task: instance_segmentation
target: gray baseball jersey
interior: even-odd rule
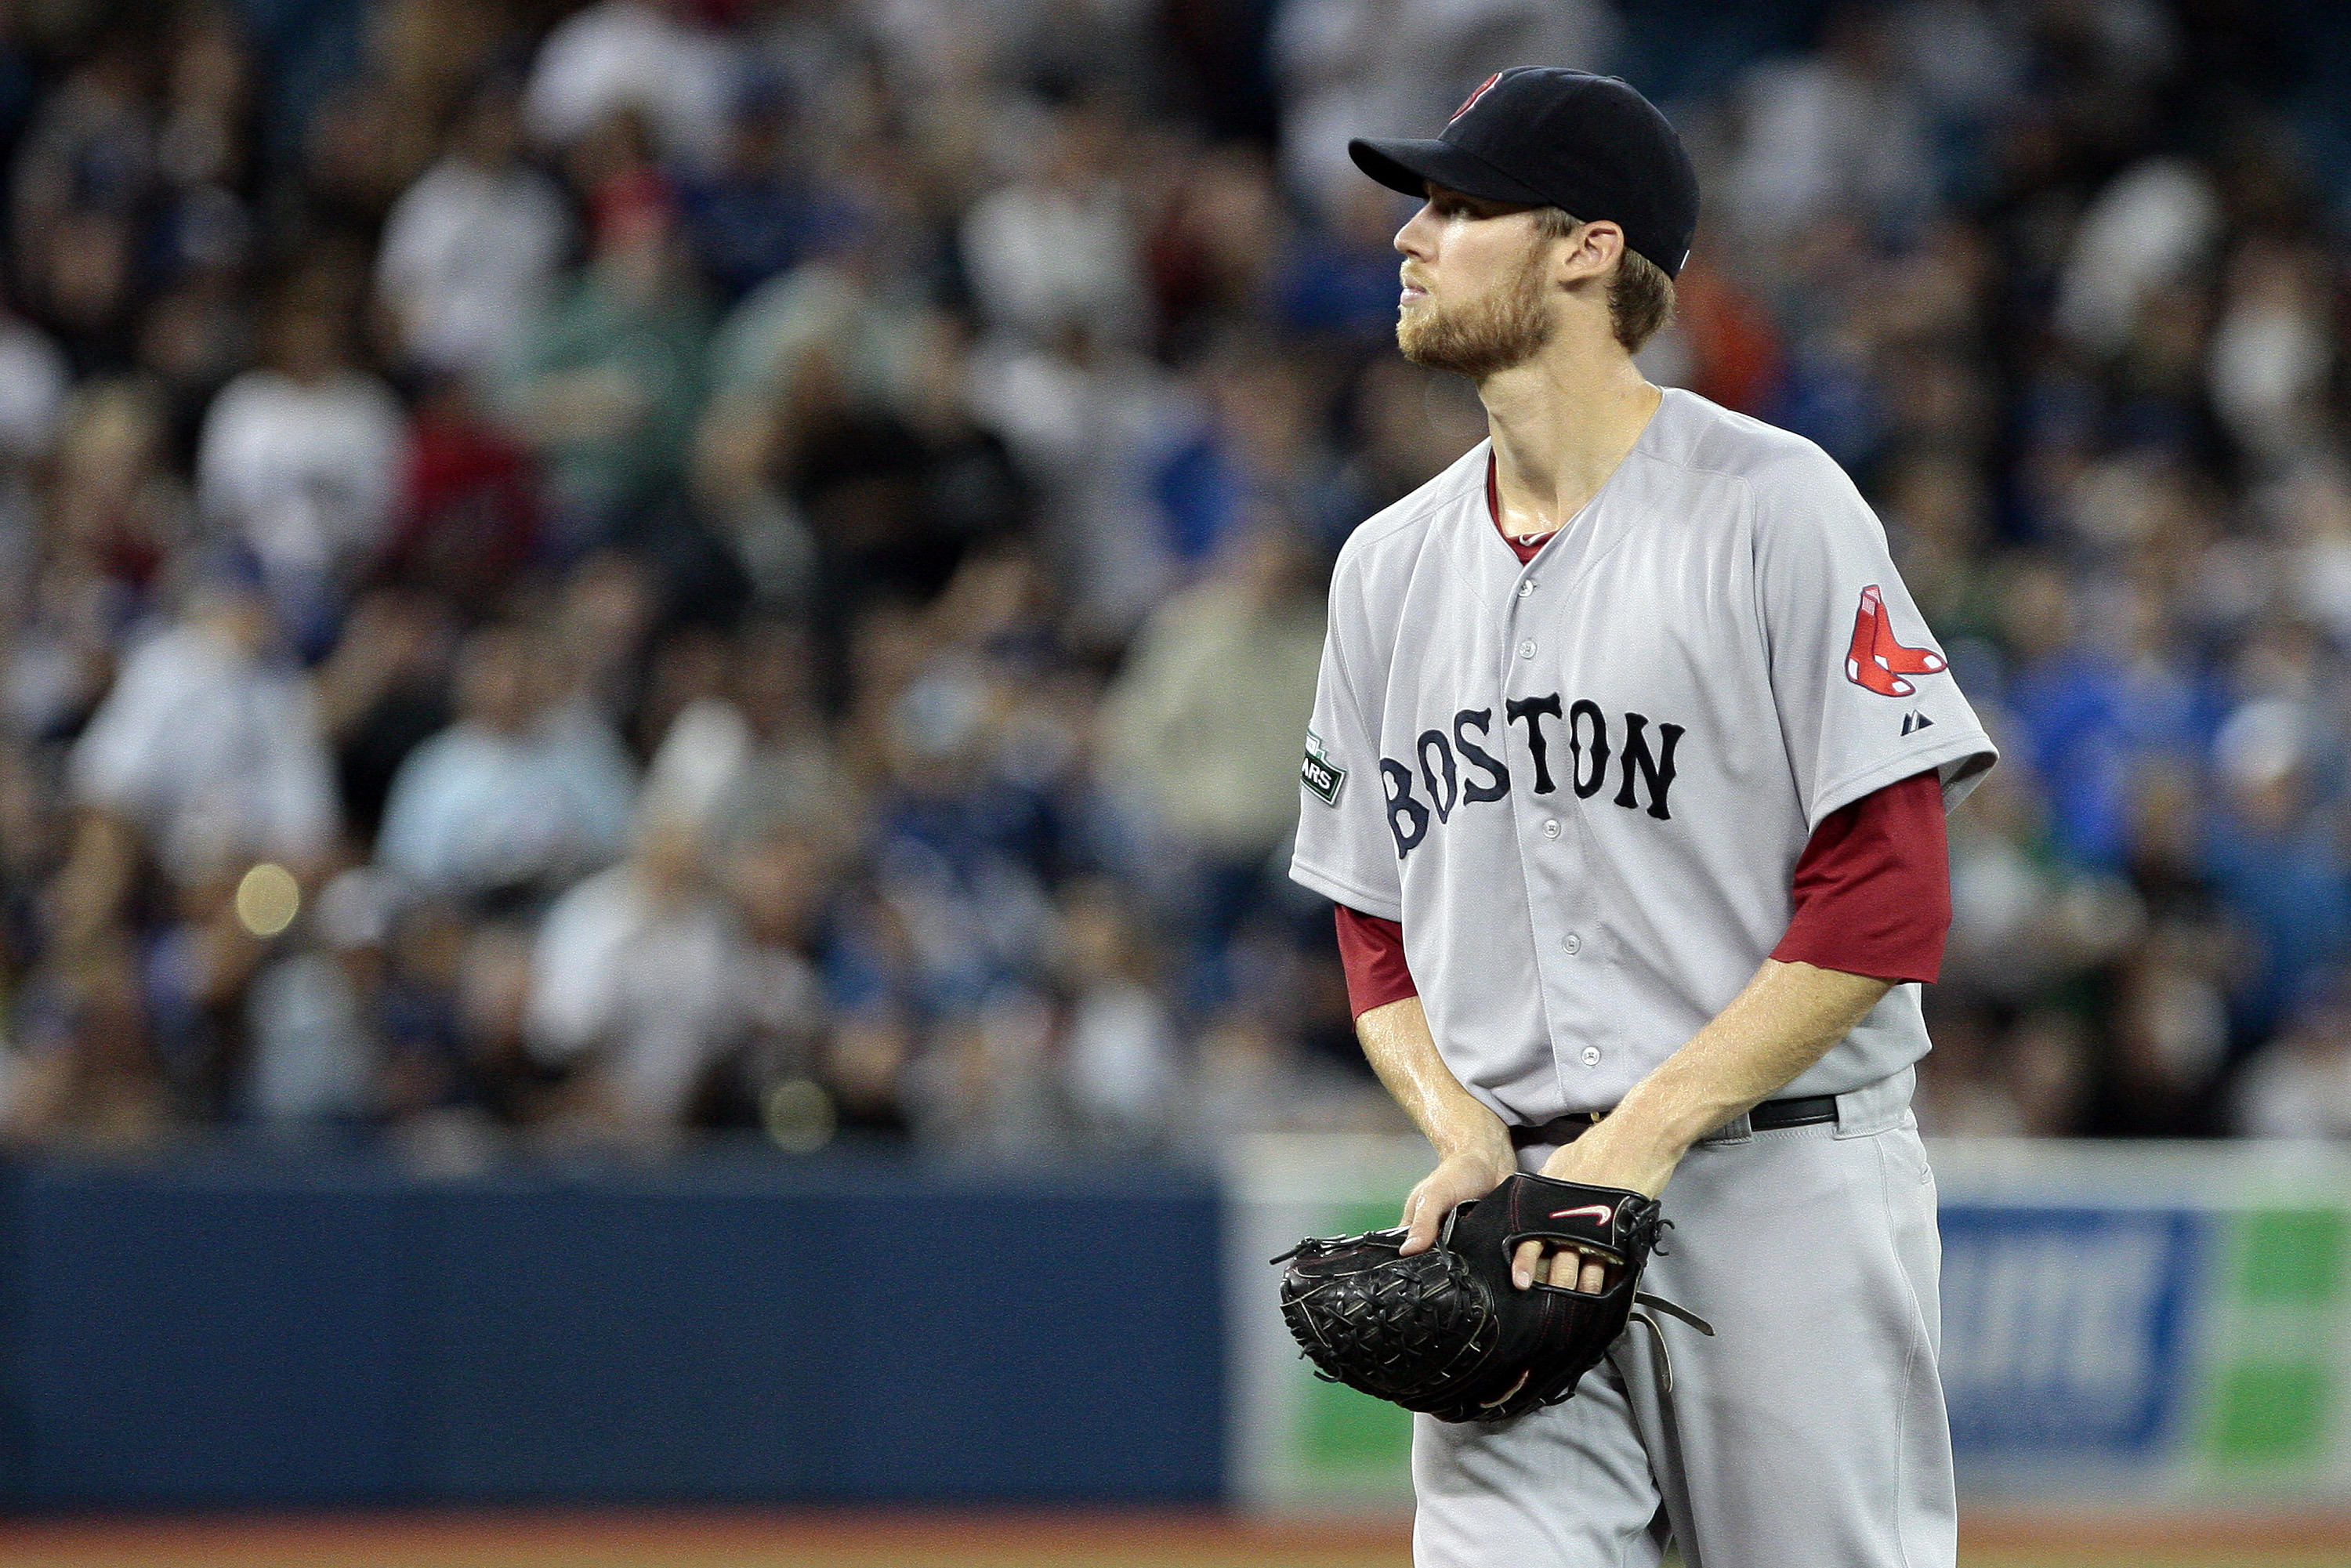
[[[1783,936],[1792,912],[1792,873],[1813,829],[1834,810],[1885,785],[1934,768],[1952,807],[1997,758],[1891,562],[1882,528],[1843,470],[1813,443],[1671,389],[1632,451],[1584,508],[1523,567],[1493,526],[1486,496],[1489,443],[1356,530],[1339,556],[1302,786],[1292,877],[1339,902],[1403,924],[1406,956],[1444,1060],[1470,1092],[1513,1123],[1611,1106],[1730,1001]],[[1901,985],[1783,1094],[1836,1094],[1888,1078],[1928,1050],[1917,985]]]

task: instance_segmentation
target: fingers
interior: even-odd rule
[[[1539,1280],[1554,1287],[1575,1290],[1590,1294],[1603,1294],[1609,1285],[1609,1268],[1605,1260],[1562,1247],[1546,1257],[1542,1242],[1531,1240],[1521,1243],[1514,1254],[1512,1274],[1514,1287],[1522,1290],[1530,1288]]]
[[[1486,1196],[1500,1178],[1482,1165],[1462,1159],[1447,1159],[1415,1189],[1405,1204],[1402,1222],[1410,1234],[1399,1249],[1400,1255],[1409,1256],[1426,1251],[1436,1244],[1448,1217],[1458,1205]]]
[[[1437,1228],[1432,1219],[1425,1218],[1432,1210],[1422,1194],[1416,1190],[1407,1201],[1402,1219],[1410,1233],[1399,1249],[1399,1256],[1412,1256],[1427,1250],[1434,1241]]]

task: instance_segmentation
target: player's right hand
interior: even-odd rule
[[[1401,1257],[1417,1254],[1435,1245],[1447,1216],[1460,1203],[1485,1197],[1517,1169],[1514,1163],[1490,1156],[1458,1155],[1446,1157],[1434,1171],[1413,1189],[1403,1209],[1402,1222],[1411,1233],[1399,1250]]]

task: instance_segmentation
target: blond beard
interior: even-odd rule
[[[1521,365],[1540,353],[1552,336],[1552,321],[1546,308],[1541,276],[1542,253],[1531,253],[1514,277],[1489,298],[1446,311],[1424,307],[1419,312],[1400,314],[1396,329],[1399,349],[1408,360],[1427,368],[1455,372],[1477,380]]]

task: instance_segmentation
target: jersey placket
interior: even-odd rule
[[[1582,804],[1561,768],[1573,766],[1562,721],[1573,695],[1566,666],[1564,601],[1573,591],[1592,531],[1582,514],[1520,568],[1510,591],[1501,681],[1509,766],[1529,787],[1510,792],[1510,803],[1529,903],[1528,916],[1554,1071],[1567,1109],[1603,1109],[1588,1086],[1605,1059],[1596,1027],[1609,960],[1593,895],[1588,836],[1577,817]]]

